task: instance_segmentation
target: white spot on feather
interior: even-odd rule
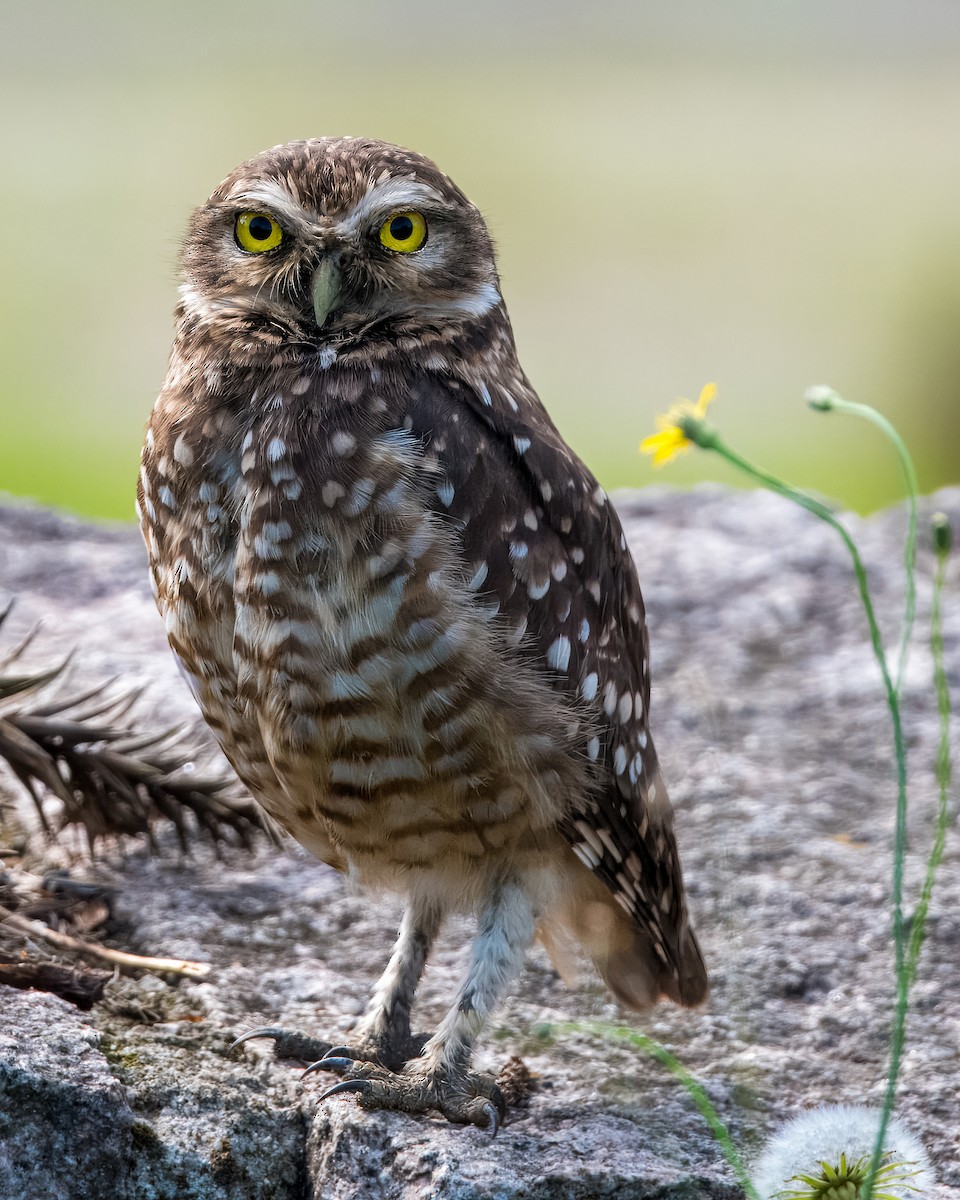
[[[394,511],[400,508],[405,499],[408,492],[408,485],[405,479],[399,479],[390,489],[379,497],[376,506],[378,510],[389,511]]]
[[[598,836],[598,832],[583,820],[578,820],[574,822],[574,827],[584,840],[584,841],[594,852],[601,860],[605,852],[603,844]]]
[[[173,454],[174,459],[184,467],[188,467],[192,465],[194,458],[194,454],[187,444],[183,434],[180,434],[174,443]]]
[[[339,482],[332,480],[328,480],[323,486],[321,490],[321,496],[324,503],[327,507],[332,507],[340,499],[346,495],[346,490]]]
[[[559,671],[566,671],[569,665],[571,650],[570,640],[567,636],[561,635],[551,644],[546,653],[546,660],[549,666]]]
[[[593,849],[584,843],[577,843],[572,846],[573,851],[586,867],[593,870],[600,866],[600,858]]]
[[[366,477],[358,480],[352,485],[350,502],[344,507],[347,514],[353,516],[357,515],[368,506],[376,486],[374,480]]]

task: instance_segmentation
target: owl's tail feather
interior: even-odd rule
[[[620,908],[603,882],[575,860],[572,864],[566,903],[540,931],[540,937],[561,976],[568,979],[570,956],[564,952],[565,934],[574,938],[590,958],[604,982],[622,1004],[634,1010],[645,1011],[661,999],[668,999],[688,1007],[696,1006],[706,999],[708,991],[706,967],[695,935],[685,919],[675,941],[675,960],[664,963],[655,949],[652,937]]]

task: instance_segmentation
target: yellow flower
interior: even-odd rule
[[[656,418],[658,432],[645,438],[639,447],[642,452],[653,455],[653,466],[658,467],[670,461],[680,453],[687,451],[692,443],[688,433],[690,420],[698,422],[705,420],[707,407],[715,397],[717,388],[715,383],[709,383],[702,388],[696,405],[683,398],[670,408],[667,414]]]

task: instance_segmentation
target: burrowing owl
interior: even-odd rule
[[[548,945],[572,933],[620,1001],[639,1010],[664,997],[690,1006],[706,996],[705,968],[687,917],[670,807],[648,727],[648,640],[638,579],[617,516],[596,480],[562,440],[520,368],[485,221],[454,183],[420,154],[372,140],[335,137],[281,145],[237,167],[193,216],[183,255],[184,276],[169,369],[146,435],[138,503],[159,605],[174,653],[225,755],[267,811],[318,858],[360,881],[403,893],[407,905],[392,958],[352,1039],[319,1064],[345,1076],[334,1090],[356,1090],[365,1106],[441,1113],[497,1130],[503,1101],[489,1077],[469,1072],[474,1039],[538,931]],[[432,942],[445,915],[457,909],[477,916],[470,966],[446,1018],[425,1045],[410,1038],[410,1008]]]

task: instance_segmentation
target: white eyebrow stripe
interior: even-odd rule
[[[442,195],[426,183],[410,179],[389,179],[372,188],[347,215],[333,227],[338,234],[351,234],[374,214],[380,211],[408,208],[416,208],[421,205],[443,203]]]
[[[261,209],[278,218],[289,227],[302,227],[308,223],[308,217],[299,201],[284,187],[278,181],[262,180],[252,185],[237,184],[227,197],[229,202],[255,210]]]
[[[183,306],[195,317],[204,323],[208,323],[219,317],[225,316],[232,317],[248,315],[252,311],[264,312],[280,321],[285,320],[288,315],[282,305],[273,303],[259,294],[245,293],[234,296],[211,297],[206,295],[194,285],[190,283],[183,283],[178,290]]]
[[[441,317],[461,313],[476,317],[483,316],[501,302],[500,293],[492,283],[484,283],[473,292],[456,299],[409,304],[409,311],[415,311],[421,315]]]

